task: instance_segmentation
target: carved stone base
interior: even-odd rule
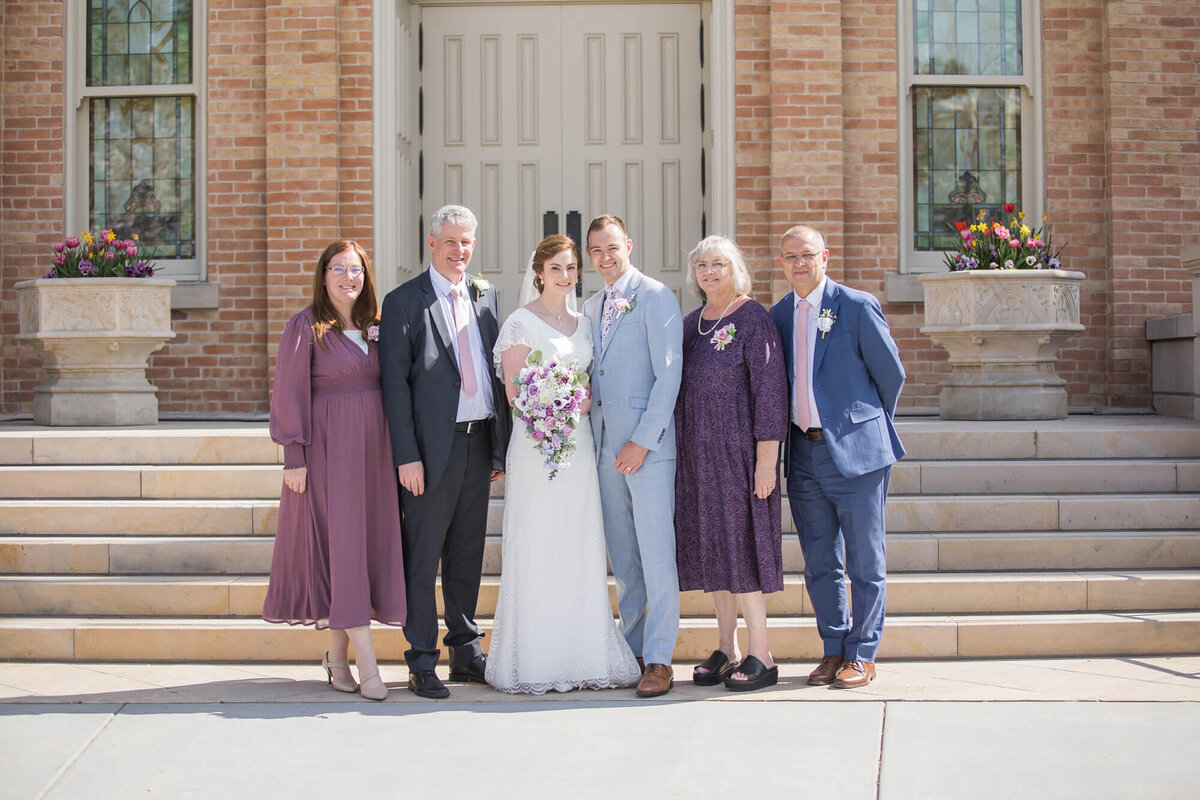
[[[33,408],[34,422],[46,425],[141,425],[158,423],[156,388],[146,378],[147,357],[176,335],[170,330],[170,292],[175,282],[168,279],[83,278],[77,279],[42,279],[17,283],[21,331],[17,338],[35,344],[42,352],[47,379],[35,389]]]
[[[948,351],[952,370],[939,397],[940,416],[945,419],[998,420],[1058,419],[1067,417],[1066,383],[1054,370],[1058,349],[1084,328],[1079,322],[1079,286],[1084,274],[1060,270],[976,270],[921,276],[925,294],[925,326],[920,330]]]

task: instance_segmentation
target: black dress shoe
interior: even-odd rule
[[[433,699],[442,699],[450,696],[450,692],[441,681],[433,670],[416,670],[409,673],[408,689],[421,697]]]
[[[451,681],[478,683],[485,684],[486,654],[478,654],[467,663],[456,666],[451,665],[449,676]]]

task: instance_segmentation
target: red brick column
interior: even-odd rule
[[[1104,75],[1108,86],[1106,127],[1107,175],[1107,212],[1111,241],[1108,254],[1110,338],[1108,344],[1109,373],[1105,393],[1110,406],[1151,406],[1150,351],[1143,332],[1146,318],[1174,315],[1190,310],[1190,277],[1180,261],[1180,247],[1200,230],[1200,138],[1196,132],[1200,111],[1200,12],[1194,4],[1115,0],[1105,5]]]
[[[19,328],[15,283],[42,275],[52,266],[50,245],[64,237],[63,176],[63,3],[52,0],[6,4],[0,17],[0,243],[0,377],[0,415],[28,412],[34,387],[42,380],[41,357],[32,347],[17,344]]]

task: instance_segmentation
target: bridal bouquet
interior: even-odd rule
[[[519,391],[513,402],[514,414],[526,425],[526,433],[540,450],[552,481],[558,470],[569,466],[569,458],[577,449],[574,434],[580,423],[580,404],[584,401],[589,377],[577,361],[542,363],[542,352],[533,350],[526,359],[526,366],[512,379]]]

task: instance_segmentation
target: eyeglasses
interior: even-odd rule
[[[807,265],[815,264],[823,252],[806,252],[799,254],[787,254],[783,256],[783,261],[789,265],[794,265],[798,263],[803,263]]]
[[[697,273],[710,272],[719,272],[730,266],[730,262],[726,261],[716,261],[712,262],[700,262],[696,263],[694,268]]]
[[[353,279],[361,278],[364,274],[364,268],[360,267],[353,267],[347,268],[339,266],[327,267],[327,271],[331,272],[339,278],[349,275]]]

